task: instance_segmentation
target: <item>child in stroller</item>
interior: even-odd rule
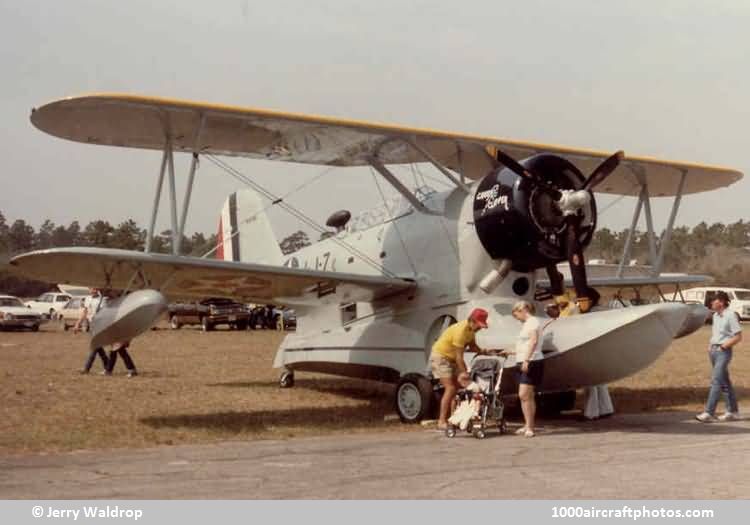
[[[470,373],[459,374],[458,380],[461,388],[456,395],[456,410],[448,421],[449,425],[446,431],[446,437],[455,437],[457,429],[465,430],[472,433],[477,439],[483,439],[486,435],[486,430],[489,423],[494,422],[501,434],[506,433],[507,427],[504,418],[504,407],[500,388],[502,376],[503,365],[505,358],[496,356],[476,356],[472,361]]]

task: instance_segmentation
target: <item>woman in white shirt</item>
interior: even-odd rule
[[[523,323],[515,348],[516,363],[520,365],[518,374],[519,394],[525,425],[515,433],[529,437],[535,437],[535,415],[536,411],[535,396],[535,391],[542,382],[543,374],[541,327],[540,319],[536,317],[534,305],[525,301],[520,301],[513,306],[512,313],[513,317]]]

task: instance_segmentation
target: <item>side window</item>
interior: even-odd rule
[[[52,296],[49,294],[44,294],[42,297],[42,302],[44,302],[48,303],[52,302]]]
[[[353,321],[357,318],[357,302],[353,303],[341,304],[341,318],[344,325]]]
[[[58,296],[56,300],[56,302],[62,302],[62,303],[66,302],[71,298],[64,296]]]

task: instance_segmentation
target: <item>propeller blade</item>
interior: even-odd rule
[[[566,250],[574,287],[578,299],[580,311],[584,313],[597,303],[600,295],[594,290],[588,286],[585,263],[582,246],[579,241],[579,227],[580,218],[573,216],[566,217],[567,226],[566,231]]]
[[[506,154],[499,149],[496,149],[496,160],[518,175],[529,179],[535,183],[538,187],[552,196],[554,200],[559,200],[561,194],[559,190],[549,183],[537,175],[527,169],[510,156]]]
[[[606,179],[618,166],[624,157],[624,152],[621,150],[616,152],[601,163],[592,173],[586,181],[582,189],[591,190]]]
[[[499,149],[496,149],[496,156],[497,160],[518,175],[524,177],[537,181],[540,179],[510,156],[506,154]]]

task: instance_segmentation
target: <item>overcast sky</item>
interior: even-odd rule
[[[0,209],[10,221],[22,217],[37,227],[46,217],[60,224],[104,218],[115,224],[131,217],[146,227],[161,154],[80,144],[57,139],[36,130],[29,122],[29,109],[56,98],[93,91],[117,91],[355,118],[538,141],[729,166],[747,173],[750,117],[750,2],[669,0],[616,2],[586,1],[543,2],[382,0],[365,2],[337,0],[194,1],[0,0],[0,117]],[[288,199],[321,223],[334,209],[371,207],[380,201],[369,170],[336,170]],[[746,179],[726,190],[684,198],[677,224],[747,219],[750,182]],[[187,231],[215,232],[219,206],[238,183],[204,160],[198,174]],[[280,195],[326,169],[264,161],[230,160],[232,165]],[[635,201],[625,198],[602,214],[599,225],[619,229],[628,225]],[[293,218],[276,211],[270,217],[279,238],[301,227]],[[179,182],[186,180],[188,157],[180,156],[177,165]],[[667,206],[656,205],[657,227],[665,225]],[[159,218],[162,229],[170,226],[166,205]],[[601,197],[600,210],[612,200]]]

